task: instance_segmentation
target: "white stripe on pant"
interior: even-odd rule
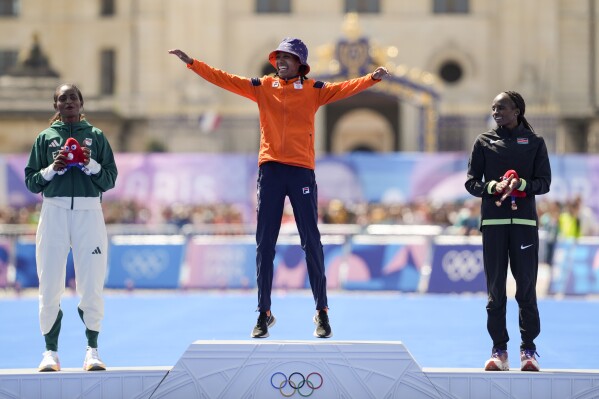
[[[88,329],[99,332],[104,314],[103,290],[107,265],[107,234],[101,206],[96,209],[71,210],[43,201],[36,238],[36,258],[39,283],[39,316],[42,335],[48,334],[55,322],[59,310],[61,297],[65,290],[66,264],[69,251],[72,247],[76,279],[76,287],[80,300],[79,307],[84,313],[84,323]]]

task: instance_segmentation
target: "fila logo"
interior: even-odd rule
[[[56,147],[60,147],[60,144],[55,140],[53,140],[49,145],[49,147],[55,148]]]
[[[101,254],[101,251],[99,247],[95,247],[97,248],[91,253],[94,254]]]
[[[490,140],[490,144],[494,144],[502,140],[500,139],[496,139],[498,140]]]
[[[302,190],[303,194],[305,195],[310,193],[310,191],[309,187],[303,187]]]

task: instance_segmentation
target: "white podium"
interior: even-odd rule
[[[192,344],[153,394],[151,398],[254,398],[259,399],[292,397],[333,398],[406,398],[413,399],[442,397],[401,342],[378,342],[288,341],[254,340],[249,341],[197,341]]]
[[[422,369],[401,342],[393,341],[377,342],[316,340],[308,341],[247,340],[246,341],[196,341],[191,344],[174,367],[112,368],[107,371],[87,372],[77,369],[68,369],[54,373],[39,373],[36,369],[0,370],[0,399],[105,399],[262,399],[291,397],[295,399],[306,397],[313,399],[418,399],[422,398],[449,399],[599,399],[599,370],[543,370],[539,372],[521,372],[518,368],[505,372],[485,372],[482,368],[470,369]]]

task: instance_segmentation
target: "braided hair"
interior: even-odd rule
[[[533,132],[535,132],[533,128],[524,116],[526,107],[525,102],[522,96],[518,92],[514,91],[505,91],[504,93],[512,100],[516,108],[521,112],[517,115],[517,119],[518,123],[522,122],[526,128]]]
[[[77,94],[78,98],[83,105],[83,97],[81,92],[79,88],[74,84],[69,83],[65,83],[60,85],[56,88],[54,95],[54,104],[56,104],[58,99],[58,93],[60,88],[66,86],[73,88]],[[49,121],[51,126],[54,122],[58,121],[61,121],[61,117],[59,112],[56,112],[50,119]],[[79,117],[80,121],[85,119],[85,114],[81,113]]]

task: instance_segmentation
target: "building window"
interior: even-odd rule
[[[441,151],[463,151],[465,147],[464,131],[467,131],[468,125],[467,121],[463,117],[459,116],[448,115],[440,117],[439,122],[439,132],[437,140],[438,150]]]
[[[0,0],[0,16],[16,16],[19,14],[20,8],[20,0]]]
[[[459,13],[469,13],[469,0],[434,0],[433,11],[436,14]]]
[[[450,84],[454,84],[458,83],[461,79],[463,75],[463,69],[461,65],[457,62],[452,60],[448,60],[441,64],[438,74],[444,82]]]
[[[111,16],[115,15],[115,1],[113,0],[100,0],[100,15],[103,16]]]
[[[0,50],[0,75],[6,74],[9,69],[16,65],[18,55],[18,51],[12,50]]]
[[[291,0],[256,0],[256,13],[291,13]]]
[[[380,0],[345,0],[345,13],[351,12],[364,13],[380,13]]]
[[[115,90],[115,82],[116,74],[115,70],[116,64],[116,54],[114,50],[110,49],[111,50],[102,50],[101,55],[101,63],[100,90],[101,94],[106,95],[110,95],[114,94]]]

